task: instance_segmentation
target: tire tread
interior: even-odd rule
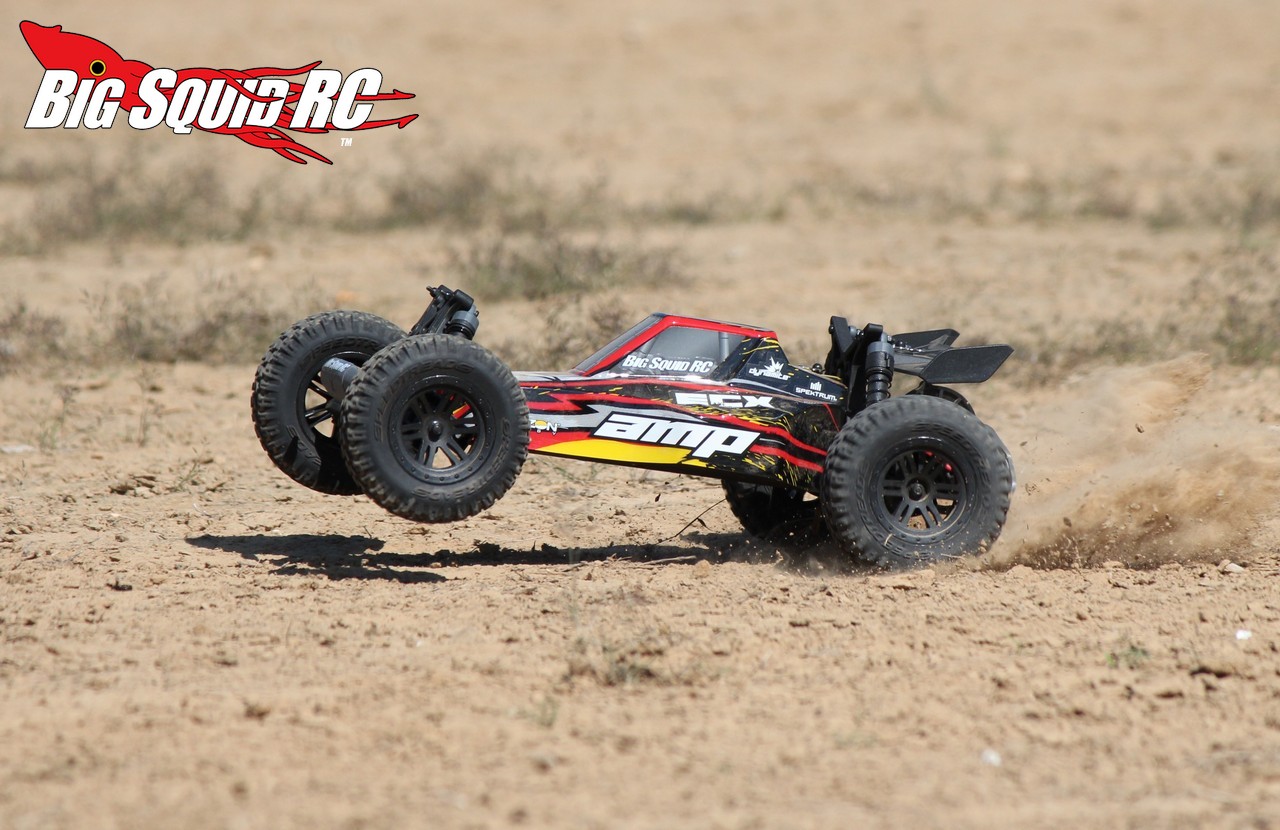
[[[824,511],[833,536],[852,555],[882,567],[911,566],[941,559],[984,552],[996,541],[1006,521],[1013,481],[1013,471],[1008,451],[992,429],[963,408],[940,398],[922,395],[897,397],[868,407],[847,422],[829,448],[821,489]],[[935,430],[974,445],[978,463],[990,465],[988,492],[974,494],[986,516],[981,526],[950,540],[951,544],[934,550],[922,549],[913,558],[889,549],[871,518],[861,510],[871,462],[868,456],[869,447],[883,436],[902,429],[908,423],[918,430]]]

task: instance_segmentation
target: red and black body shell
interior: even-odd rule
[[[790,364],[773,331],[747,326],[655,313],[567,373],[516,372],[530,409],[530,450],[538,453],[689,474],[753,481],[813,491],[830,443],[841,426],[845,386],[839,380]]]

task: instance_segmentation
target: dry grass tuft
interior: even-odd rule
[[[441,167],[405,161],[399,174],[379,181],[380,194],[374,205],[354,215],[345,216],[336,223],[339,229],[356,232],[379,231],[409,227],[442,227],[451,230],[495,229],[505,233],[538,232],[553,228],[599,227],[618,212],[603,180],[589,182],[572,189],[557,188],[521,169],[513,157],[494,152]]]
[[[590,299],[579,296],[569,301],[554,302],[544,311],[529,316],[542,322],[542,330],[524,332],[519,337],[507,339],[492,346],[495,353],[515,369],[556,371],[570,368],[621,333],[643,316],[616,299],[608,297]]]
[[[76,165],[35,171],[31,186],[40,188],[25,225],[7,228],[3,248],[12,253],[46,253],[68,243],[95,240],[121,242],[138,239],[183,244],[212,239],[238,239],[246,237],[261,220],[261,202],[257,193],[236,205],[230,197],[221,168],[210,162],[172,168],[158,168],[133,157],[107,169],[89,159]]]
[[[1061,335],[1044,332],[1014,343],[1017,357],[1008,367],[1025,381],[1052,383],[1082,368],[1102,363],[1124,364],[1167,359],[1188,352],[1205,352],[1221,363],[1240,366],[1269,365],[1280,360],[1280,258],[1242,247],[1226,251],[1207,266],[1188,286],[1172,309],[1154,320],[1125,318],[1100,322],[1092,332],[1063,339]]]
[[[620,197],[603,177],[569,184],[536,173],[514,153],[490,151],[443,161],[405,157],[397,174],[370,181],[338,170],[313,187],[281,187],[266,181],[246,193],[234,193],[224,165],[208,160],[192,165],[168,166],[136,155],[105,164],[88,155],[47,164],[0,155],[0,184],[26,191],[32,207],[4,229],[0,251],[41,255],[71,242],[148,240],[177,244],[241,238],[302,228],[362,233],[408,228],[437,228],[464,233],[543,236],[614,227],[697,226],[780,221],[798,212],[829,221],[867,215],[930,220],[1049,224],[1071,221],[1140,223],[1153,230],[1190,227],[1218,227],[1242,242],[1280,228],[1280,173],[1273,158],[1230,159],[1207,165],[1121,168],[1105,164],[1078,164],[1060,172],[1015,164],[1006,159],[978,159],[940,174],[937,169],[879,172],[822,163],[789,184],[749,193],[722,187],[705,192],[680,192],[636,203]]]
[[[204,277],[193,296],[175,291],[161,275],[141,283],[116,286],[89,296],[90,308],[101,327],[86,339],[95,354],[110,358],[157,362],[188,361],[210,363],[225,363],[257,360],[275,337],[295,320],[322,307],[319,292],[309,287],[282,294],[263,285],[231,275],[211,274]]]
[[[547,231],[527,236],[500,236],[475,240],[451,251],[452,270],[476,297],[537,300],[559,295],[577,295],[639,284],[658,285],[675,281],[681,277],[674,250],[664,248],[650,248],[638,243],[624,244],[609,242],[601,236],[589,241],[579,241],[563,233]]]
[[[21,299],[12,302],[8,310],[0,314],[0,377],[18,367],[26,365],[42,365],[63,358],[65,349],[66,327],[62,318],[31,311]]]
[[[319,292],[307,286],[284,294],[227,274],[207,276],[194,296],[174,290],[163,275],[142,282],[109,287],[86,297],[95,327],[86,331],[73,332],[62,317],[34,312],[19,299],[0,318],[0,375],[23,368],[29,370],[76,361],[98,363],[126,360],[149,362],[186,361],[216,363],[256,361],[275,337],[297,319],[322,307]]]

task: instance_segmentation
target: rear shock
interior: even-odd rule
[[[894,364],[892,348],[888,335],[881,332],[880,339],[868,344],[865,364],[866,392],[865,402],[867,406],[889,399],[893,376]]]

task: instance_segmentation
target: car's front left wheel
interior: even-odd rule
[[[529,438],[528,410],[524,395],[512,373],[498,358],[478,344],[457,336],[433,334],[407,337],[373,356],[350,383],[342,405],[342,445],[351,474],[371,500],[398,516],[421,522],[445,522],[464,519],[489,507],[511,487],[525,460]]]

